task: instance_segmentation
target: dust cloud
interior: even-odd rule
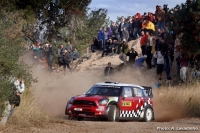
[[[141,72],[134,70],[130,67],[126,67],[121,70],[116,72],[113,76],[105,77],[103,73],[104,68],[90,69],[85,70],[82,72],[78,72],[74,71],[75,74],[73,74],[68,71],[65,77],[63,74],[63,71],[50,73],[42,69],[38,69],[36,65],[33,70],[34,77],[37,77],[38,82],[33,84],[32,89],[34,93],[35,101],[41,109],[50,114],[54,116],[64,116],[66,104],[71,97],[75,95],[80,95],[88,91],[95,83],[100,82],[111,81],[123,83],[127,83],[148,86],[153,86],[156,82],[155,69],[150,70]],[[183,114],[178,107],[172,105],[168,105],[161,103],[157,95],[158,94],[154,94],[154,99],[153,97],[154,105],[154,109],[156,121],[163,122],[171,121],[182,117]],[[26,58],[25,61],[30,64],[31,60]]]

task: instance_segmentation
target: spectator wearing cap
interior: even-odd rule
[[[62,58],[62,57],[64,53],[64,47],[62,43],[58,49],[58,63],[59,67],[61,67],[63,59]]]
[[[108,66],[106,67],[105,67],[104,71],[104,75],[107,76],[112,75],[114,71],[114,69],[111,65],[111,62],[108,62]]]
[[[135,51],[135,50],[132,46],[131,50],[127,53],[127,55],[129,58],[129,63],[134,64],[135,62],[135,60],[138,55],[137,51]]]
[[[144,67],[144,63],[147,57],[147,55],[143,55],[145,56],[142,56],[136,60],[135,65],[134,63],[134,68],[139,68]]]

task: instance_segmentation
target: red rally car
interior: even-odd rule
[[[73,96],[67,103],[65,111],[65,114],[77,119],[80,120],[84,118],[96,118],[100,117],[107,118],[108,121],[131,120],[140,120],[148,122],[154,120],[154,117],[153,104],[151,99],[153,96],[151,87],[142,86],[131,84],[127,84],[115,82],[106,82],[104,83],[98,83],[93,86],[88,92],[82,95]]]

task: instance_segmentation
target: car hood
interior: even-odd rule
[[[107,96],[93,95],[79,95],[81,96],[76,96],[74,100],[89,100],[94,101],[105,98],[109,98]]]

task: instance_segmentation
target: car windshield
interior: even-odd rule
[[[118,96],[116,97],[120,96],[122,89],[122,87],[118,86],[110,86],[100,85],[96,85],[92,87],[86,94],[87,95],[95,95],[110,96]]]

